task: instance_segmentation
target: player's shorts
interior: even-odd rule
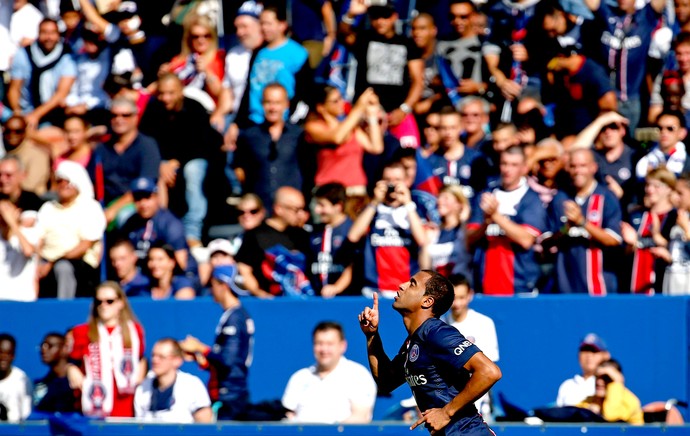
[[[444,436],[496,436],[495,434],[484,420],[481,415],[477,414],[471,417],[465,417],[458,420],[459,421],[451,422],[445,429]]]

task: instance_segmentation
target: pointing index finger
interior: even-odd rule
[[[377,311],[378,311],[378,293],[373,293],[373,303],[372,310]]]

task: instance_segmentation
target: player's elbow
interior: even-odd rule
[[[492,381],[491,382],[492,385],[499,381],[502,377],[502,372],[500,368],[495,364],[491,364],[487,370],[487,378]]]

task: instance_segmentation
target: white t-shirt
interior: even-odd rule
[[[106,227],[106,219],[102,208],[96,200],[88,198],[80,198],[65,208],[56,201],[47,202],[39,209],[37,223],[43,244],[40,256],[49,261],[54,261],[60,258],[66,253],[75,247],[81,241],[99,241],[84,254],[83,260],[94,268],[98,266],[101,257],[103,233]]]
[[[226,56],[225,67],[225,76],[223,82],[223,86],[232,90],[233,96],[233,105],[232,112],[236,114],[246,88],[248,77],[249,67],[252,51],[247,49],[240,44],[230,49]]]
[[[31,399],[32,387],[31,382],[23,370],[13,366],[8,377],[0,381],[0,403],[4,404],[7,408],[8,414],[8,422],[15,423],[24,420],[30,415],[31,411],[32,397]]]
[[[591,376],[586,379],[579,374],[571,378],[566,380],[560,385],[556,402],[556,405],[560,407],[567,406],[574,406],[581,402],[588,397],[594,395],[595,391],[595,376]]]
[[[295,413],[294,422],[335,424],[341,422],[352,415],[352,406],[373,408],[376,397],[377,387],[368,369],[357,363],[342,357],[334,370],[322,379],[318,376],[316,366],[302,369],[293,374],[289,380],[282,399],[283,406]]]
[[[170,410],[150,411],[155,376],[154,372],[149,372],[145,380],[136,389],[134,401],[135,417],[148,421],[179,423],[194,423],[193,414],[200,409],[211,406],[211,402],[205,385],[198,377],[178,370],[172,393],[173,400]]]
[[[472,309],[468,309],[467,317],[461,322],[454,322],[449,314],[447,322],[458,329],[466,338],[479,347],[480,350],[491,360],[495,362],[499,360],[499,351],[496,331],[494,322],[491,318]]]
[[[12,13],[13,2],[7,1],[0,1],[0,72],[9,70],[11,62],[11,59],[16,49],[10,38],[10,31],[9,31]]]
[[[19,47],[23,39],[26,38],[30,39],[32,42],[37,39],[38,35],[39,25],[43,18],[43,14],[34,6],[30,3],[27,4],[12,14],[10,25],[10,36],[13,43],[18,47]]]
[[[25,257],[20,245],[19,238],[15,235],[8,240],[0,238],[0,284],[0,300],[27,301],[35,301],[37,296],[36,291],[36,256],[29,257]],[[22,227],[21,230],[26,239],[35,246],[38,242],[38,234],[35,228],[26,228]]]

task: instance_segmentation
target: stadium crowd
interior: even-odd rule
[[[580,293],[596,296],[619,293],[650,294],[690,294],[690,163],[686,149],[690,104],[690,5],[689,1],[577,0],[318,0],[265,1],[207,0],[16,0],[0,3],[0,123],[2,127],[0,177],[0,300],[34,301],[38,298],[93,298],[89,321],[67,333],[48,333],[40,349],[50,372],[33,389],[33,411],[81,412],[93,416],[137,416],[143,419],[207,422],[213,419],[309,419],[322,415],[317,395],[348,390],[337,377],[322,387],[318,381],[336,371],[361,374],[364,369],[342,357],[347,347],[341,326],[326,323],[313,330],[315,366],[296,373],[280,405],[249,408],[245,376],[251,359],[253,323],[237,298],[368,296],[395,297],[399,286],[420,269],[435,269],[473,292],[497,296]],[[143,330],[129,306],[128,298],[189,299],[210,295],[224,310],[212,346],[191,337],[178,341],[167,337],[154,343],[148,375]],[[371,419],[374,387],[365,379],[356,399],[339,399],[332,422],[364,422]],[[13,392],[28,388],[28,379],[11,367],[16,345],[11,335],[0,335],[0,383]],[[198,379],[178,372],[184,358],[194,360],[219,383],[205,390]],[[31,409],[25,394],[12,408],[12,420],[25,419]],[[300,404],[299,390],[310,388],[312,404]],[[596,376],[586,384],[593,396]],[[606,351],[597,340],[593,352]],[[211,399],[222,404],[212,412]]]

